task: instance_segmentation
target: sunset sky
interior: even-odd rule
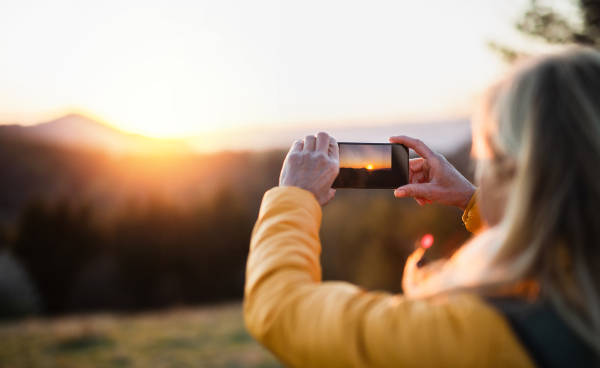
[[[440,120],[469,117],[476,94],[507,68],[485,45],[491,40],[519,46],[531,46],[513,28],[514,21],[527,9],[528,0],[334,1],[286,1],[112,0],[94,1],[72,0],[0,0],[0,123],[32,124],[53,119],[70,112],[79,112],[113,125],[123,130],[158,137],[178,137],[246,127],[272,127],[361,125],[365,122],[383,124]],[[575,10],[569,0],[547,2],[568,13]]]
[[[366,168],[370,170],[391,169],[392,163],[392,149],[391,145],[360,145],[340,144],[340,168],[353,168],[355,169]]]

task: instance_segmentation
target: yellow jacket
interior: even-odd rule
[[[428,299],[414,300],[384,292],[369,292],[346,282],[322,282],[320,259],[321,247],[319,233],[322,211],[312,193],[295,187],[273,188],[265,194],[257,222],[253,231],[247,267],[244,308],[246,326],[252,335],[289,367],[501,367],[534,367],[534,364],[513,333],[504,317],[474,294],[463,293]],[[468,213],[476,211],[473,199],[465,217],[469,230],[474,231],[479,226],[468,222]]]

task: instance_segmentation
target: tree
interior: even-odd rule
[[[516,23],[516,28],[522,33],[540,40],[549,44],[559,45],[576,44],[600,48],[600,0],[578,0],[579,14],[580,18],[578,22],[571,20],[560,14],[550,7],[539,3],[538,0],[531,0],[530,8],[525,13]],[[527,53],[490,41],[489,46],[501,54],[504,59],[510,62],[527,55]]]
[[[53,206],[41,200],[34,200],[24,211],[20,219],[13,248],[13,253],[29,272],[41,297],[42,309],[49,314],[64,312],[67,307],[69,294],[73,283],[77,278],[82,267],[96,255],[102,244],[102,237],[95,227],[92,218],[92,209],[86,205],[74,205],[66,200],[59,200]]]

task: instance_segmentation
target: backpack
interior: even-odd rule
[[[531,357],[539,368],[598,367],[598,361],[593,351],[565,324],[556,311],[548,301],[542,301],[533,303],[517,298],[488,298],[487,302],[505,317],[524,348],[528,351]]]

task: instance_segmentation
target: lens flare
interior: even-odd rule
[[[423,237],[421,240],[421,244],[422,248],[427,249],[431,247],[434,241],[434,237],[430,234],[428,234],[424,236]]]

